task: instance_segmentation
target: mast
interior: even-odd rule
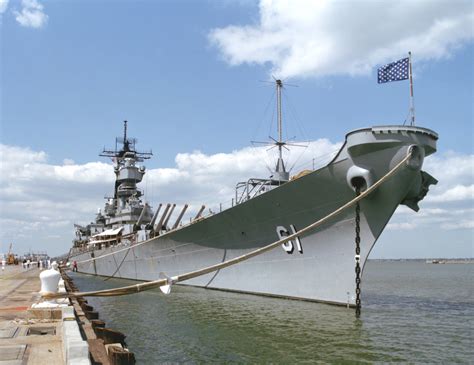
[[[281,101],[281,97],[282,81],[280,80],[276,80],[277,98],[277,106],[278,124],[277,128],[278,134],[278,142],[279,154],[279,158],[282,159],[282,118]]]
[[[104,157],[109,157],[116,161],[117,166],[123,164],[126,153],[128,158],[133,158],[137,162],[142,162],[147,159],[150,159],[153,154],[151,151],[141,152],[143,151],[137,151],[135,147],[137,142],[136,138],[129,138],[127,134],[127,121],[123,121],[124,126],[123,137],[116,137],[115,149],[105,149],[98,155]]]
[[[124,142],[124,145],[127,140],[127,122],[125,119],[124,124],[124,133],[123,144]]]
[[[289,181],[289,173],[286,171],[283,159],[282,149],[287,144],[283,141],[282,134],[282,113],[281,92],[283,85],[282,81],[279,79],[276,80],[277,104],[277,115],[278,121],[277,125],[278,139],[275,143],[276,146],[278,146],[278,159],[275,170],[275,176],[276,180],[283,181]]]
[[[410,91],[410,125],[413,126],[415,125],[415,116],[414,97],[413,86],[412,67],[412,55],[410,51],[409,54],[409,71]]]
[[[266,150],[268,151],[274,149],[272,148],[278,147],[278,157],[274,169],[269,169],[272,173],[268,179],[254,178],[249,179],[246,181],[237,183],[235,191],[235,204],[239,204],[275,187],[282,185],[290,180],[290,174],[286,169],[283,157],[283,148],[289,151],[287,146],[306,147],[308,146],[288,142],[283,140],[282,96],[283,83],[281,79],[274,78],[277,98],[277,132],[278,136],[274,138],[270,135],[271,142],[265,141],[252,141],[252,144],[259,144],[267,146],[272,146]],[[273,113],[272,118],[273,119],[275,115]]]

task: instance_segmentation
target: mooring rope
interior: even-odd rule
[[[53,298],[71,297],[98,296],[104,297],[109,296],[117,296],[126,295],[143,291],[188,280],[194,278],[234,265],[269,251],[303,234],[320,226],[354,205],[366,197],[392,176],[411,156],[411,148],[405,157],[394,167],[386,174],[363,192],[331,213],[296,232],[279,240],[250,252],[229,260],[207,267],[169,278],[165,278],[122,287],[95,291],[46,294],[43,296],[48,299]]]

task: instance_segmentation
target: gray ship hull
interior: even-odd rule
[[[78,262],[78,271],[89,274],[147,281],[158,279],[162,272],[170,277],[199,269],[239,256],[278,240],[279,236],[297,231],[334,211],[356,196],[351,183],[362,180],[363,187],[369,186],[383,176],[409,153],[413,156],[400,170],[361,203],[361,262],[363,267],[372,248],[397,207],[401,203],[417,208],[417,203],[426,194],[429,184],[436,181],[421,170],[424,156],[434,153],[437,136],[434,132],[422,128],[400,127],[375,127],[348,133],[345,143],[334,160],[329,165],[224,211],[149,240],[130,246],[120,245],[99,250],[72,253],[70,259]],[[355,305],[355,211],[351,208],[323,226],[277,248],[234,266],[187,281],[181,284],[209,288],[319,301],[336,304]]]

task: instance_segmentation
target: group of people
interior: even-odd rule
[[[23,270],[24,269],[37,268],[44,269],[42,268],[50,269],[51,267],[51,261],[50,259],[46,260],[31,261],[30,259],[24,259],[22,263]]]
[[[51,267],[51,259],[45,260],[32,261],[29,259],[23,259],[22,264],[22,268],[25,270],[34,268],[45,269],[50,269]],[[0,260],[1,264],[2,272],[5,270],[6,262],[7,264],[5,257]],[[72,271],[73,271],[77,272],[77,261],[73,261],[72,266]],[[67,266],[70,266],[70,263],[68,262]]]

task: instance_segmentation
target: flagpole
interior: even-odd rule
[[[413,86],[412,67],[412,63],[411,52],[409,52],[409,70],[410,90],[410,119],[411,117],[410,125],[413,126],[415,125],[415,118],[414,99]]]

